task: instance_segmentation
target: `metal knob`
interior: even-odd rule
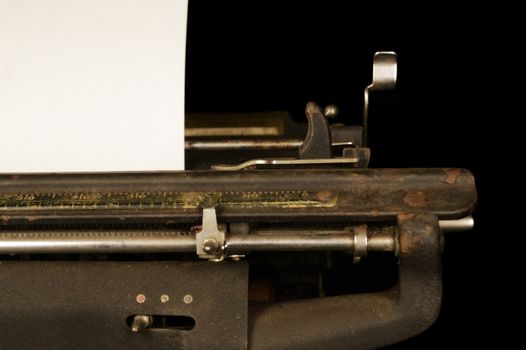
[[[132,332],[137,333],[152,325],[152,321],[153,321],[151,316],[145,315],[136,315],[133,320],[131,327]]]

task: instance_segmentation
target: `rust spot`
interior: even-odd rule
[[[403,222],[411,219],[415,217],[415,214],[409,213],[403,213],[398,216],[398,220]]]
[[[426,194],[422,191],[409,191],[411,192],[407,192],[403,199],[404,203],[411,207],[419,208],[423,208],[427,206],[429,200]]]
[[[416,250],[425,245],[430,238],[435,236],[438,232],[431,226],[429,226],[429,223],[425,223],[416,227],[411,230],[404,230],[403,228],[401,233],[400,231],[400,250],[401,254],[406,256],[412,254]],[[404,214],[408,216],[410,215],[414,217],[414,214]],[[399,219],[400,221],[403,215],[399,215]]]
[[[446,179],[446,183],[448,184],[452,184],[456,183],[457,179],[461,174],[461,171],[458,169],[449,169],[451,170],[446,170],[446,175],[447,175]]]
[[[411,250],[412,242],[411,237],[410,237],[407,235],[401,235],[400,240],[400,253],[405,256],[409,254]]]
[[[332,198],[333,194],[331,191],[321,191],[316,193],[316,199],[319,201],[324,203],[329,201]]]
[[[192,226],[190,230],[192,234],[193,233],[197,233],[201,231],[202,231],[202,225],[194,225],[196,226]]]
[[[409,232],[400,235],[400,251],[402,255],[410,255],[412,251],[419,247],[421,244],[422,246],[423,241],[421,236],[417,234],[413,234]]]

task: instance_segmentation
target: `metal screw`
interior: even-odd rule
[[[185,304],[189,304],[193,302],[193,298],[192,295],[188,295],[190,294],[186,295],[185,295],[183,299],[183,300]]]
[[[209,239],[205,239],[203,243],[203,251],[208,254],[212,254],[216,253],[219,249],[220,248],[220,244],[216,239],[212,238],[207,238]]]
[[[136,298],[137,303],[143,304],[146,300],[146,296],[143,294],[138,294]]]
[[[324,114],[326,118],[332,118],[336,117],[339,113],[339,110],[337,106],[332,104],[331,105],[327,105],[324,109]]]
[[[169,300],[169,296],[167,294],[163,294],[160,299],[162,303],[167,303]]]

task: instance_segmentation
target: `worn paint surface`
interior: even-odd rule
[[[472,174],[465,170],[458,169],[313,169],[309,170],[258,170],[234,172],[218,172],[208,171],[157,173],[97,174],[47,174],[0,176],[0,225],[80,224],[85,225],[97,224],[188,223],[194,224],[201,221],[201,208],[208,202],[213,202],[217,209],[218,220],[222,222],[295,222],[303,220],[318,221],[369,221],[392,220],[402,213],[433,214],[442,219],[458,219],[470,214],[476,204],[476,191]]]
[[[261,207],[268,208],[292,208],[331,207],[336,205],[338,198],[329,191],[314,192],[306,191],[242,191],[238,192],[114,192],[54,193],[8,194],[0,195],[0,208],[12,208],[16,210],[55,209],[121,209],[135,208],[140,209],[144,208],[165,209],[198,209],[207,198],[212,198],[218,206],[230,208],[242,208],[246,207],[255,208]]]

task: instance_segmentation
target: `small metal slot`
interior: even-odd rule
[[[126,318],[126,322],[133,332],[137,333],[147,328],[152,329],[183,330],[191,330],[196,326],[196,321],[192,316],[178,315],[131,315]],[[147,322],[139,322],[143,320],[147,320]]]

